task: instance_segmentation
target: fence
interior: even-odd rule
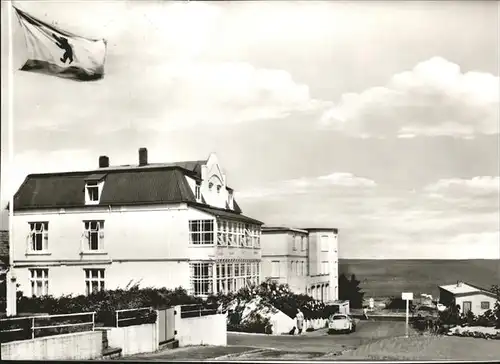
[[[116,327],[121,327],[135,325],[145,323],[147,320],[146,316],[153,311],[151,307],[139,308],[129,309],[115,310],[115,321]]]
[[[64,314],[23,317],[0,319],[0,342],[7,342],[11,341],[33,339],[37,337],[41,337],[60,334],[68,332],[62,332],[64,328],[70,328],[69,332],[74,332],[83,331],[75,329],[81,327],[88,326],[88,330],[84,331],[94,331],[95,327],[95,318],[96,312],[86,312],[82,313]],[[87,315],[85,316],[91,316],[91,320],[82,322],[69,322],[74,318]],[[51,325],[43,325],[43,321],[53,320],[56,319],[63,319],[62,323]],[[42,322],[42,326],[36,324]]]
[[[159,309],[158,312],[158,324],[159,336],[158,340],[160,345],[161,344],[174,340],[175,336],[175,310],[172,306],[167,308]]]
[[[180,314],[181,318],[199,317],[204,316],[218,314],[218,305],[216,304],[209,305],[197,304],[189,304],[187,305],[182,305],[180,310]]]

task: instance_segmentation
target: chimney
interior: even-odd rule
[[[148,164],[148,159],[147,148],[139,148],[139,166],[144,166]]]
[[[99,159],[99,168],[105,168],[109,167],[109,158],[106,156],[100,156]]]

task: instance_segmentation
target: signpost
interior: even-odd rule
[[[402,299],[406,301],[406,338],[410,337],[409,336],[409,329],[408,324],[409,326],[409,303],[412,299],[413,301],[413,293],[411,292],[403,292],[402,295]]]

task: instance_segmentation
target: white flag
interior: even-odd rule
[[[68,78],[84,81],[96,80],[102,78],[104,74],[104,65],[106,53],[106,41],[103,39],[90,39],[79,36],[57,28],[41,21],[21,10],[14,8],[24,32],[26,43],[28,48],[29,58],[20,70],[43,73]]]

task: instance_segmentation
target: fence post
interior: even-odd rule
[[[118,329],[119,325],[118,319],[119,313],[118,311],[117,311],[115,312],[116,318],[116,326]]]
[[[95,331],[95,312],[93,312],[92,315],[92,331]]]
[[[32,322],[32,339],[34,339],[35,333],[35,317],[32,317],[31,324]]]

